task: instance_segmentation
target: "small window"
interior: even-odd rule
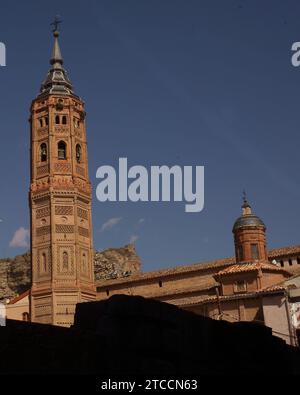
[[[78,120],[75,116],[74,119],[74,126],[75,128],[79,128],[80,120],[79,122],[79,118]]]
[[[251,244],[251,256],[253,260],[255,260],[259,259],[258,245],[256,244]]]
[[[282,259],[280,262],[280,266],[283,267],[284,267],[284,261]]]
[[[60,117],[61,116],[57,115],[55,117],[55,124],[60,124]]]
[[[45,118],[45,123],[47,127],[49,124],[49,119],[47,115]]]
[[[41,162],[46,162],[47,160],[47,147],[46,143],[42,143],[40,147],[40,158]]]
[[[68,254],[65,250],[63,253],[63,255],[62,266],[63,270],[67,271],[68,269],[69,263]]]
[[[42,255],[42,270],[43,272],[47,272],[47,260],[46,255],[44,252]]]
[[[159,286],[161,289],[162,285],[162,281],[159,281]]]
[[[238,250],[239,252],[239,259],[240,261],[244,260],[244,252],[243,247],[244,246],[240,245]]]
[[[76,159],[77,163],[80,163],[81,161],[81,147],[78,143],[76,146]]]
[[[58,159],[61,160],[65,160],[66,158],[66,143],[64,141],[60,141],[58,144]]]
[[[241,281],[237,281],[234,285],[234,292],[237,293],[242,293],[247,291],[247,286],[245,281],[243,280]]]
[[[300,257],[297,257],[297,264],[300,264]]]
[[[62,118],[62,124],[66,125],[67,123],[67,117],[64,115]]]
[[[289,259],[288,262],[289,262],[289,266],[292,266],[293,262],[292,264],[292,259]]]
[[[106,290],[106,295],[109,296],[110,292],[109,294],[109,290]]]
[[[39,122],[40,127],[43,127],[43,119],[41,118],[40,117]]]

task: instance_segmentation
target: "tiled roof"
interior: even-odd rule
[[[279,272],[286,271],[279,267],[273,264],[255,262],[257,263],[246,263],[238,264],[228,267],[221,271],[217,273],[219,275],[230,274],[246,272],[251,271],[265,270],[276,271],[281,271]]]
[[[272,286],[253,292],[232,294],[223,296],[219,296],[219,300],[220,302],[228,300],[246,299],[249,298],[257,297],[262,294],[270,294],[280,292],[282,292],[286,290],[286,286],[274,285],[276,286]],[[204,298],[200,299],[197,301],[192,301],[191,304],[205,304],[211,302],[217,302],[218,300],[217,296],[211,296]],[[188,301],[186,304],[189,305]]]
[[[8,304],[14,304],[24,298],[29,295],[30,289],[28,289],[28,290],[19,295],[11,300],[10,300]]]
[[[127,283],[125,284],[136,283],[148,279],[162,278],[177,275],[188,273],[195,273],[209,269],[220,268],[230,265],[234,264],[235,260],[234,258],[227,258],[221,259],[188,265],[178,266],[173,268],[169,268],[151,272],[146,272],[138,274],[133,275],[129,277],[124,278],[120,278],[112,280],[102,280],[97,282],[97,287],[105,287],[111,285],[120,284]]]
[[[269,258],[275,258],[280,256],[289,255],[300,254],[300,245],[295,245],[297,246],[292,246],[274,249],[268,251],[268,254]]]
[[[147,272],[142,273],[133,275],[129,277],[107,280],[101,280],[96,283],[98,288],[110,286],[111,285],[136,283],[147,279],[151,279],[160,278],[177,275],[202,271],[209,269],[216,269],[230,266],[235,263],[235,257],[230,257],[232,258],[227,258],[208,261],[193,264],[177,266],[172,268],[162,269],[157,271]],[[300,254],[300,245],[295,246],[291,246],[282,248],[273,249],[268,251],[268,255],[270,259],[295,254]]]

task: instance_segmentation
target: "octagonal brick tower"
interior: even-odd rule
[[[58,41],[59,31],[53,31],[54,45],[50,61],[51,67],[44,82],[42,83],[40,93],[33,101],[31,107],[31,182],[29,196],[30,203],[31,229],[32,285],[30,303],[32,321],[69,327],[73,322],[76,303],[95,299],[95,290],[92,233],[91,200],[91,185],[89,180],[84,102],[73,91],[72,85],[63,66],[63,61]]]

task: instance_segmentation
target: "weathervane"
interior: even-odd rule
[[[62,20],[61,20],[59,15],[56,15],[54,21],[49,25],[53,26],[53,30],[51,31],[56,32],[59,30],[59,26],[62,22]]]
[[[245,204],[247,201],[247,197],[245,189],[243,189],[243,200]]]

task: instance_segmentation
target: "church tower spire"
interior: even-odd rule
[[[48,94],[55,94],[74,95],[72,83],[71,82],[66,71],[63,66],[63,60],[58,39],[59,35],[58,24],[61,22],[56,18],[55,23],[54,21],[55,28],[53,31],[54,42],[50,62],[51,67],[47,74],[46,78],[43,82],[40,89],[40,96],[44,96]]]
[[[53,32],[54,44],[50,64],[50,69],[38,95],[32,102],[31,111],[31,180],[29,196],[30,200],[31,232],[32,284],[30,303],[31,307],[31,321],[64,326],[70,326],[73,322],[75,307],[78,302],[95,300],[94,266],[93,255],[91,203],[92,198],[88,170],[88,162],[84,102],[74,94],[72,85],[63,66],[63,61],[58,40],[59,35],[58,28],[59,21],[55,19]]]

